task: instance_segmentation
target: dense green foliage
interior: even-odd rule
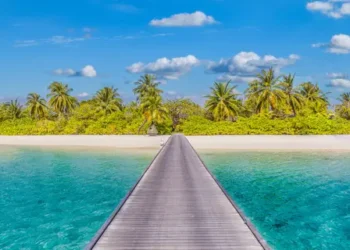
[[[273,119],[269,116],[261,115],[257,115],[247,118],[240,118],[235,122],[224,121],[218,122],[211,121],[202,117],[192,117],[188,120],[183,122],[178,129],[188,135],[260,135],[301,135],[324,134],[350,134],[350,122],[341,118],[331,119],[319,114],[306,117],[298,116],[294,118],[278,119]]]
[[[144,75],[135,84],[134,92],[136,96],[136,101],[124,105],[116,87],[106,87],[98,91],[91,100],[79,102],[75,97],[71,96],[72,89],[66,84],[54,82],[49,86],[48,101],[35,93],[29,93],[25,107],[15,100],[6,103],[0,103],[0,135],[25,135],[80,134],[97,135],[146,134],[151,125],[156,126],[160,134],[169,134],[173,132],[182,132],[188,135],[213,135],[286,134],[290,135],[327,134],[350,134],[350,93],[344,93],[339,97],[340,104],[335,107],[335,115],[327,109],[329,104],[326,94],[315,84],[308,82],[295,86],[293,75],[276,77],[274,70],[262,71],[254,81],[250,82],[243,98],[238,95],[234,86],[229,83],[215,83],[208,94],[204,108],[188,99],[163,100],[161,86],[152,75]]]

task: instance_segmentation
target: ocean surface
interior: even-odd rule
[[[75,148],[61,149],[30,147],[0,147],[0,249],[82,249],[89,241],[140,176],[155,155],[157,151],[121,151]],[[200,152],[202,159],[273,249],[350,249],[350,154],[330,152],[218,152]]]
[[[90,240],[135,183],[156,154],[156,150],[150,151],[125,151],[85,149],[44,149],[33,147],[6,147],[0,146],[0,250],[33,249],[82,249]]]
[[[255,226],[263,237],[273,249],[283,250],[310,249],[350,249],[350,153],[322,152],[280,152],[228,152],[224,153],[214,152],[200,152],[202,158],[208,167],[245,214]]]

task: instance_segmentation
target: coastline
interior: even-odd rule
[[[314,150],[321,151],[350,151],[350,135],[297,135],[293,136],[287,135],[247,135],[242,136],[188,136],[187,138],[196,150],[206,150],[221,151],[294,151]]]
[[[289,136],[290,135],[250,135],[248,136],[187,136],[187,138],[196,150],[232,151],[252,151],[269,150],[284,151],[307,150],[350,151],[350,135]],[[31,146],[54,147],[83,147],[125,149],[159,149],[161,142],[165,143],[170,136],[168,135],[163,136],[127,135],[109,135],[103,136],[75,135],[56,135],[52,136],[0,136],[0,145],[6,146]]]
[[[162,141],[165,143],[170,136],[158,136],[154,137],[150,136],[128,135],[119,135],[121,136],[113,135],[90,136],[88,135],[52,135],[48,136],[0,136],[0,145],[7,146],[18,146],[61,147],[87,147],[91,148],[130,149],[159,149]]]

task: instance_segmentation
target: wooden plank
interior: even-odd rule
[[[87,249],[142,249],[146,250],[189,249],[197,250],[202,249],[214,250],[219,249],[268,249],[267,245],[253,228],[249,227],[244,219],[243,214],[234,207],[234,203],[212,176],[186,138],[182,135],[173,135],[168,142],[156,157],[141,179],[122,204],[99,232]]]

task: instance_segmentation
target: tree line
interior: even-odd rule
[[[311,115],[320,115],[329,119],[340,118],[350,121],[350,93],[343,93],[339,98],[340,103],[335,107],[335,114],[328,109],[329,105],[327,94],[320,89],[318,85],[310,82],[305,82],[295,87],[295,78],[293,74],[277,76],[273,69],[263,70],[249,84],[243,95],[238,94],[237,87],[229,82],[215,82],[211,88],[203,107],[188,99],[164,100],[162,91],[159,84],[154,76],[149,74],[140,77],[133,90],[137,100],[126,104],[123,101],[116,87],[105,87],[97,91],[91,99],[79,102],[72,94],[73,89],[66,84],[54,82],[48,86],[48,95],[44,98],[36,93],[28,94],[25,106],[16,100],[0,104],[0,122],[11,121],[13,125],[15,120],[32,120],[32,122],[45,121],[53,121],[65,125],[72,119],[86,122],[80,125],[79,129],[73,129],[71,133],[79,133],[83,131],[95,121],[105,120],[109,117],[113,116],[131,123],[135,123],[133,129],[125,133],[144,133],[151,125],[155,125],[164,133],[169,133],[177,130],[181,124],[192,116],[201,117],[209,121],[218,122],[236,122],[240,119],[264,116],[270,119],[291,119],[297,117],[307,117]]]

